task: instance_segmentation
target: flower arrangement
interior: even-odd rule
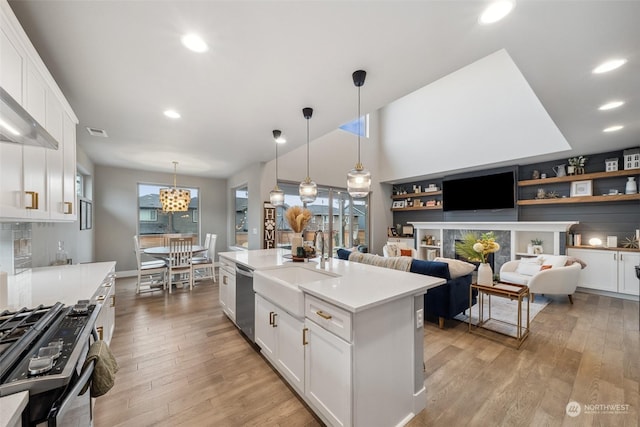
[[[290,227],[293,231],[297,233],[301,233],[305,228],[311,219],[312,215],[311,211],[305,208],[298,206],[290,206],[285,213],[285,217]]]
[[[471,261],[486,263],[488,254],[496,252],[500,249],[500,245],[495,240],[495,236],[493,232],[482,233],[479,238],[475,233],[467,233],[460,242],[455,243],[456,253]]]
[[[542,245],[543,243],[543,241],[542,240],[538,238],[535,238],[531,240],[531,244],[534,245]]]
[[[569,166],[580,167],[584,167],[587,159],[588,158],[581,155],[581,156],[570,158],[568,160]]]

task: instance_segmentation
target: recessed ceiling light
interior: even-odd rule
[[[208,46],[201,37],[195,34],[191,33],[192,34],[187,34],[183,36],[181,40],[184,46],[193,51],[199,53],[204,52],[208,50]]]
[[[597,109],[602,110],[608,110],[617,108],[625,104],[624,103],[623,101],[612,101],[602,105]]]
[[[164,110],[164,115],[168,117],[173,119],[177,119],[181,117],[181,116],[177,111],[173,110],[166,110],[165,112]]]
[[[503,0],[498,0],[500,1],[495,1],[488,6],[480,16],[479,21],[482,24],[491,24],[496,22],[500,20],[510,13],[513,8],[515,4],[515,1]]]
[[[605,73],[616,69],[625,64],[627,60],[623,58],[621,59],[615,59],[607,61],[594,68],[592,72],[595,74]]]
[[[603,128],[603,132],[614,132],[622,129],[625,127],[622,125],[615,125],[613,126],[608,127],[604,129]]]

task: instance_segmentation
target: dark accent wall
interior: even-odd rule
[[[617,236],[619,244],[626,238],[634,235],[636,229],[640,228],[640,200],[618,202],[535,205],[519,206],[513,209],[445,212],[440,210],[432,211],[417,211],[393,212],[394,225],[415,221],[453,222],[464,221],[476,222],[491,221],[577,221],[581,223],[571,228],[574,234],[582,234],[582,243],[587,244],[589,237]],[[525,180],[532,179],[532,172],[536,170],[550,177],[556,176],[552,167],[561,164],[567,165],[567,158],[563,157],[553,161],[516,166],[516,180]],[[603,172],[605,168],[605,159],[618,157],[619,171],[624,169],[622,154],[621,150],[611,152],[586,154],[585,173]],[[615,189],[624,194],[627,177],[613,177],[593,181],[593,195],[608,194],[610,189]],[[569,197],[571,184],[566,183],[540,185],[546,192],[555,191],[561,196]],[[533,199],[538,189],[537,186],[516,187],[517,199]],[[498,168],[448,176],[445,178],[461,178],[511,170],[507,168]],[[490,189],[470,189],[468,197],[490,197]],[[412,184],[424,184],[422,182],[404,184],[405,188],[412,188]],[[442,181],[432,180],[427,182]]]

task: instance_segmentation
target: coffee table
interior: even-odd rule
[[[519,348],[528,336],[530,329],[530,321],[529,290],[526,285],[522,285],[503,282],[494,282],[493,285],[488,285],[472,284],[470,287],[470,300],[469,314],[471,314],[472,300],[472,294],[474,289],[478,291],[478,320],[477,325],[473,325],[469,315],[469,332],[477,334],[495,340],[495,337],[482,331],[488,330],[514,338],[515,348]],[[491,313],[491,296],[517,300],[517,323],[512,323],[502,320],[492,318]],[[492,326],[496,323],[516,327],[516,331],[515,336],[502,330],[499,330]],[[522,309],[523,301],[525,297],[527,310],[526,319],[526,326],[522,325],[523,321]],[[488,298],[488,316],[485,320],[484,313],[484,297]]]

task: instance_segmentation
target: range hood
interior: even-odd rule
[[[6,142],[29,145],[34,145],[56,150],[58,149],[58,143],[28,112],[0,86],[0,142]]]

